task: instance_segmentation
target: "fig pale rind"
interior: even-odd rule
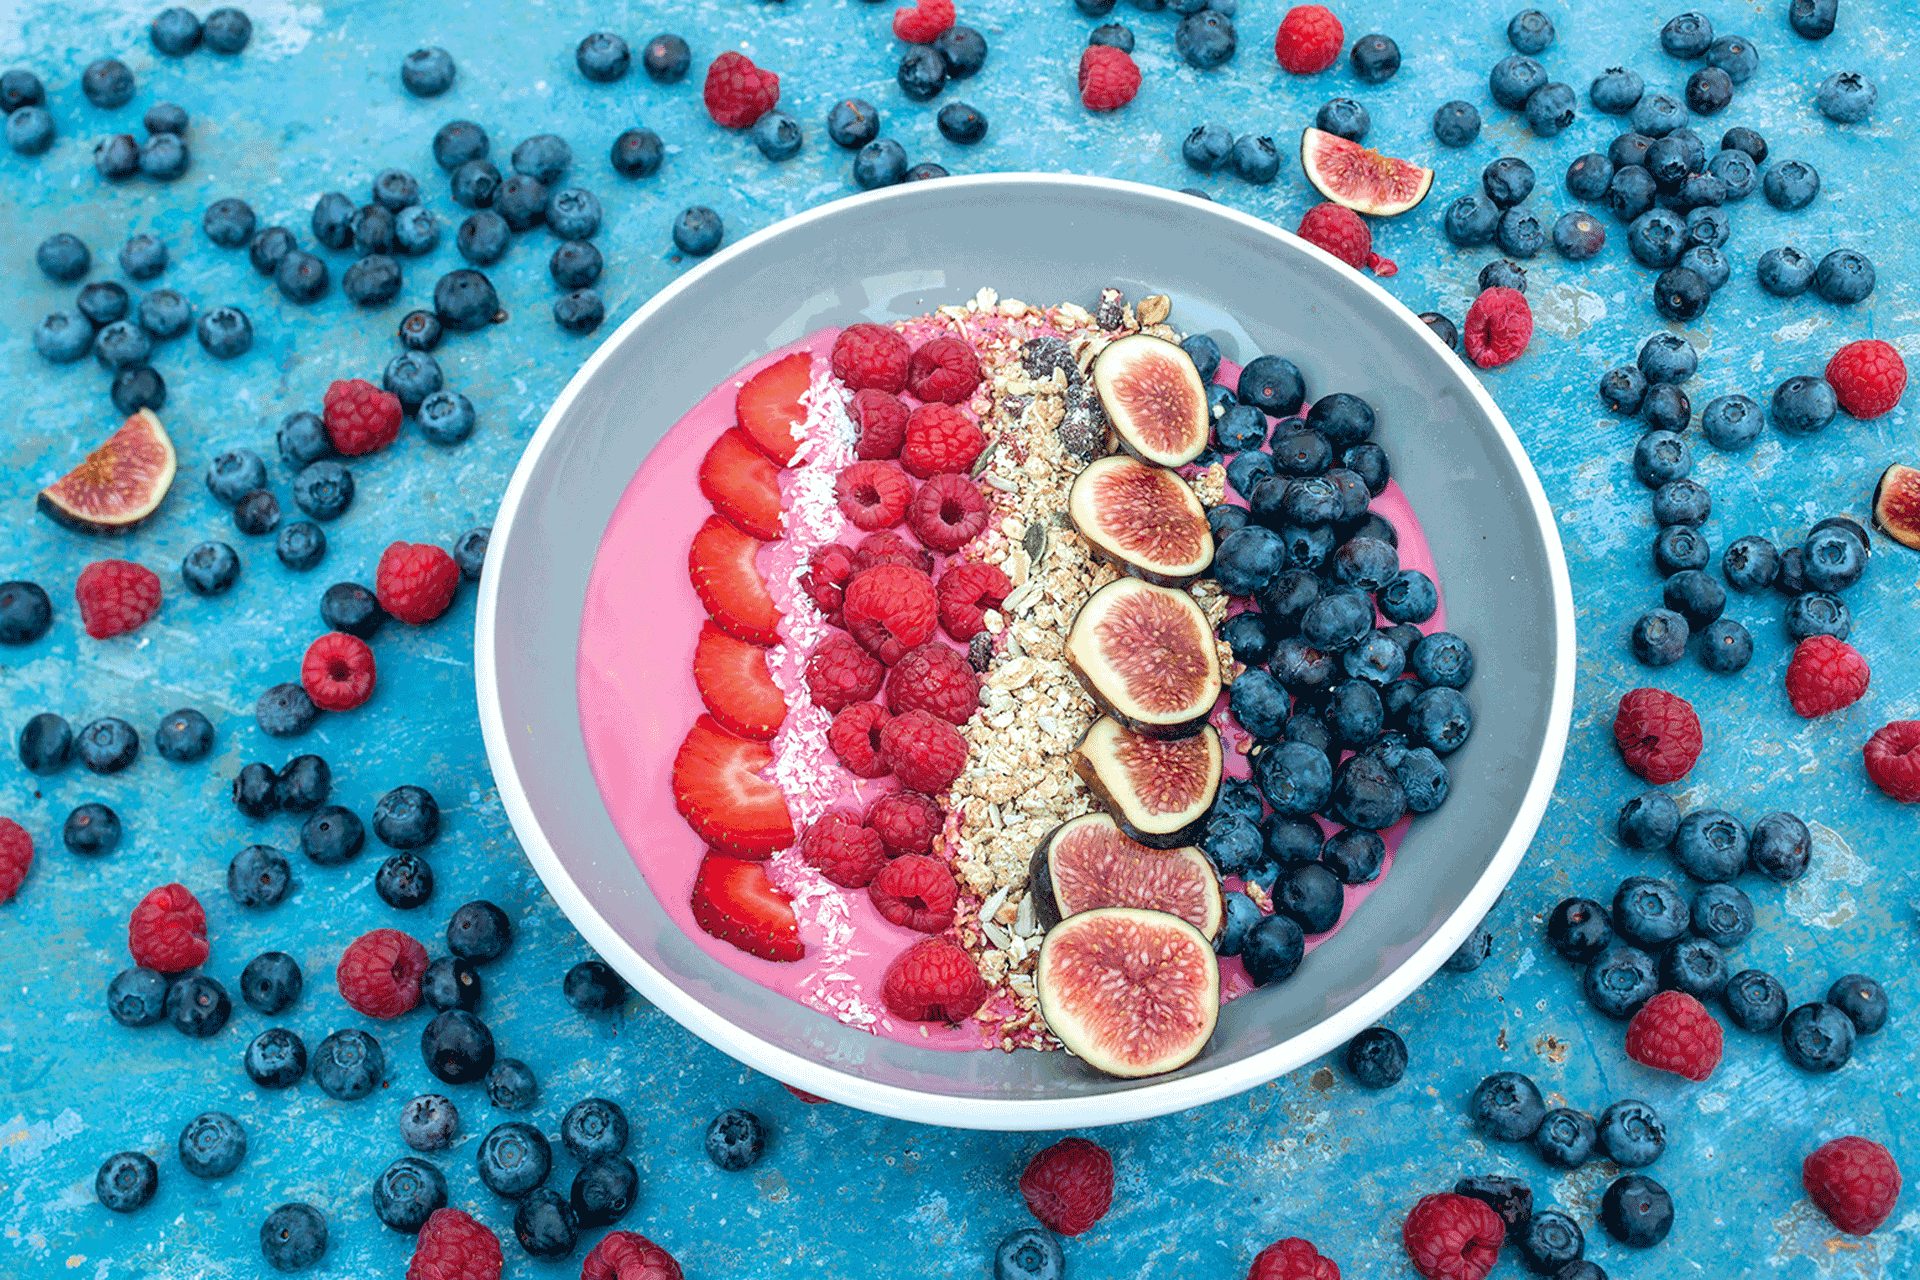
[[[1920,469],[1896,463],[1889,466],[1878,481],[1873,500],[1873,523],[1887,536],[1911,549],[1920,550]]]
[[[1172,471],[1120,454],[1094,460],[1076,476],[1068,496],[1068,516],[1095,556],[1130,574],[1161,586],[1186,587],[1211,565],[1215,547],[1205,510],[1189,484]]]
[[[125,420],[121,426],[68,473],[38,493],[36,504],[41,513],[63,526],[84,533],[114,536],[130,533],[153,514],[167,494],[176,473],[177,462],[173,444],[156,415],[143,408]]]
[[[1120,338],[1101,350],[1091,366],[1090,377],[1114,433],[1126,452],[1147,463],[1170,468],[1190,463],[1207,448],[1209,432],[1205,387],[1189,355],[1177,344],[1146,334],[1137,333]]]
[[[1425,200],[1434,179],[1434,171],[1310,126],[1303,130],[1301,145],[1302,170],[1314,187],[1327,199],[1362,214],[1383,218],[1408,212]]]
[[[1186,737],[1201,732],[1219,697],[1222,686],[1219,658],[1210,625],[1197,604],[1187,593],[1126,576],[1095,591],[1079,609],[1063,647],[1069,665],[1104,712],[1135,732],[1158,738]]]
[[[1209,723],[1198,734],[1176,739],[1154,738],[1133,732],[1110,717],[1100,717],[1091,724],[1074,751],[1074,769],[1129,837],[1154,849],[1168,849],[1193,842],[1200,834],[1217,793],[1224,763],[1220,735]]]
[[[1162,1074],[1188,1064],[1201,1052],[1213,1033],[1220,1007],[1218,964],[1210,942],[1187,921],[1162,912],[1112,906],[1078,913],[1047,930],[1034,974],[1040,1009],[1049,1030],[1072,1052],[1099,1071],[1124,1079]]]
[[[1162,911],[1187,921],[1210,939],[1217,937],[1224,922],[1224,905],[1218,877],[1205,855],[1197,848],[1154,849],[1128,837],[1108,814],[1095,813],[1072,819],[1054,828],[1037,846],[1030,863],[1028,884],[1037,920],[1048,930],[1067,917],[1086,911],[1117,906]]]

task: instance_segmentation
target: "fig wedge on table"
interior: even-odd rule
[[[154,513],[168,492],[176,472],[176,455],[170,438],[153,412],[144,408],[131,416],[71,471],[39,493],[36,504],[41,513],[65,527],[90,534],[115,535],[130,533]]]
[[[1187,921],[1210,940],[1218,936],[1225,912],[1218,877],[1202,851],[1193,847],[1154,849],[1129,838],[1108,814],[1098,813],[1074,818],[1052,829],[1036,848],[1030,864],[1029,887],[1037,919],[1046,929],[1079,912],[1117,906],[1162,911]]]
[[[1909,548],[1920,550],[1920,469],[1896,462],[1888,467],[1878,482],[1873,499],[1873,522],[1887,536]]]
[[[1301,148],[1302,169],[1306,177],[1325,198],[1363,215],[1386,217],[1408,212],[1425,200],[1434,178],[1434,171],[1313,127],[1303,129]]]
[[[1194,460],[1208,447],[1209,425],[1204,385],[1189,355],[1177,344],[1143,333],[1120,338],[1101,350],[1090,368],[1091,381],[1110,424],[1123,449],[1143,461],[1162,467],[1178,467]]]
[[[1050,1031],[1070,1050],[1099,1071],[1131,1079],[1171,1071],[1193,1060],[1211,1037],[1219,1012],[1219,971],[1212,944],[1188,922],[1165,912],[1113,907],[1077,913],[1046,931],[1034,976],[1041,1013]]]
[[[1211,724],[1203,725],[1199,733],[1178,739],[1155,738],[1136,733],[1105,715],[1092,723],[1074,750],[1074,769],[1129,837],[1152,848],[1165,849],[1190,843],[1200,834],[1217,793],[1224,763],[1220,737]]]
[[[1076,476],[1068,496],[1068,516],[1096,556],[1137,577],[1164,586],[1185,587],[1210,566],[1215,546],[1204,508],[1190,486],[1174,472],[1122,454],[1095,459]]]
[[[1159,739],[1199,734],[1218,700],[1222,685],[1218,654],[1210,625],[1197,604],[1185,592],[1123,577],[1095,591],[1077,612],[1064,644],[1065,656],[1080,680],[1106,713],[1135,732]]]

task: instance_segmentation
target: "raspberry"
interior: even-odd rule
[[[940,806],[930,797],[907,789],[886,793],[876,798],[868,807],[863,818],[864,824],[877,833],[890,856],[930,853],[945,821]]]
[[[979,705],[979,680],[966,657],[947,645],[934,641],[918,646],[904,654],[886,675],[886,706],[895,716],[911,710],[925,710],[957,726],[965,724]]]
[[[1505,1237],[1505,1226],[1496,1211],[1483,1201],[1454,1193],[1441,1193],[1423,1197],[1409,1214],[1402,1228],[1402,1242],[1416,1271],[1427,1280],[1483,1280],[1493,1267]]]
[[[1527,348],[1533,332],[1533,316],[1524,295],[1517,290],[1503,286],[1483,290],[1468,309],[1462,332],[1462,340],[1467,354],[1480,368],[1490,368],[1516,360]]]
[[[1830,635],[1814,635],[1800,642],[1794,652],[1785,677],[1785,686],[1794,710],[1803,717],[1810,718],[1842,709],[1859,700],[1869,687],[1871,673],[1865,658],[1848,644]]]
[[[1321,202],[1303,215],[1297,231],[1298,235],[1355,268],[1367,268],[1382,276],[1393,276],[1397,271],[1397,264],[1372,252],[1371,232],[1366,222],[1352,210],[1332,202]]]
[[[1863,1236],[1876,1230],[1891,1216],[1904,1180],[1892,1155],[1885,1146],[1860,1136],[1844,1136],[1825,1143],[1805,1158],[1802,1171],[1803,1184],[1812,1202],[1844,1233]]]
[[[884,393],[897,393],[906,388],[911,349],[905,338],[888,326],[872,323],[860,323],[848,327],[837,336],[829,358],[832,374],[853,391],[872,389]]]
[[[432,621],[442,615],[450,605],[460,578],[458,566],[449,553],[436,545],[395,542],[387,547],[379,560],[376,575],[376,599],[387,613],[406,623],[418,625]]]
[[[711,118],[723,127],[738,129],[748,128],[779,102],[779,77],[774,73],[760,70],[745,55],[735,51],[727,51],[716,57],[708,69],[703,90],[703,99]]]
[[[847,812],[833,811],[822,815],[807,830],[799,843],[802,859],[817,869],[830,881],[845,888],[856,889],[866,887],[889,859],[877,833],[863,826],[857,818]]]
[[[936,625],[936,593],[927,575],[903,565],[884,564],[857,573],[846,586],[843,612],[847,629],[866,650],[888,665],[898,661],[907,651],[931,639]]]
[[[882,1000],[889,1012],[906,1021],[957,1023],[969,1017],[985,1002],[988,990],[973,959],[959,946],[943,938],[928,938],[918,941],[894,959],[883,975]]]
[[[371,453],[392,444],[398,436],[403,410],[398,396],[363,379],[355,379],[332,382],[323,397],[323,423],[334,449],[341,454],[355,456]]]
[[[956,552],[984,530],[988,521],[986,502],[975,483],[962,474],[945,473],[930,477],[914,496],[906,510],[907,526],[925,546],[942,553]]]
[[[1141,81],[1141,73],[1129,54],[1113,46],[1103,44],[1089,46],[1082,52],[1077,75],[1079,91],[1083,105],[1093,112],[1108,112],[1120,109],[1130,103],[1137,94]]]
[[[193,894],[180,884],[172,883],[157,888],[146,895],[131,913],[128,934],[129,950],[136,964],[166,974],[179,973],[204,963],[210,952],[206,937],[206,919],[204,911]]]
[[[1625,1050],[1630,1059],[1652,1068],[1672,1072],[1699,1083],[1708,1079],[1721,1060],[1724,1035],[1719,1024],[1694,995],[1669,989],[1656,994],[1633,1016],[1627,1028]]]
[[[981,366],[973,349],[965,340],[954,337],[938,337],[930,340],[914,351],[910,360],[907,386],[912,395],[923,402],[956,405],[969,400],[982,378]]]
[[[891,717],[879,704],[871,702],[851,704],[836,714],[828,731],[828,744],[842,764],[857,777],[868,778],[881,777],[889,771],[881,747],[881,736]]]
[[[676,1261],[661,1247],[638,1233],[627,1231],[613,1231],[603,1238],[583,1260],[581,1280],[684,1280],[683,1273]]]
[[[879,693],[886,674],[886,668],[845,633],[836,632],[825,637],[808,658],[804,670],[804,677],[811,701],[829,713],[837,713],[852,704],[871,700]]]
[[[1256,1257],[1248,1273],[1247,1280],[1340,1280],[1340,1270],[1333,1261],[1320,1255],[1312,1244],[1300,1238],[1286,1238],[1271,1244]]]
[[[1344,30],[1339,20],[1325,7],[1316,4],[1292,7],[1284,16],[1277,30],[1274,45],[1276,59],[1283,68],[1292,74],[1313,74],[1327,69],[1337,60],[1344,41]]]
[[[330,631],[314,641],[307,650],[301,666],[301,684],[315,705],[327,711],[349,711],[365,704],[375,685],[376,667],[372,651],[363,640],[344,632]]]
[[[1873,419],[1891,411],[1901,399],[1907,380],[1906,366],[1897,349],[1881,339],[1857,340],[1842,346],[1830,360],[1823,376],[1833,389],[1840,408],[1856,419]]]
[[[1615,741],[1630,771],[1657,785],[1665,785],[1686,776],[1702,752],[1703,739],[1699,719],[1690,704],[1677,696],[1659,689],[1637,688],[1624,695],[1619,702],[1614,725]]]
[[[1868,774],[1877,787],[1894,800],[1906,803],[1920,802],[1920,720],[1893,721],[1875,732],[1864,747],[1863,753]]]
[[[862,460],[884,460],[898,457],[904,441],[909,411],[906,405],[896,397],[878,389],[868,388],[855,392],[848,413],[857,430],[856,455]]]
[[[852,563],[855,573],[881,565],[900,565],[925,575],[931,575],[934,565],[933,556],[926,550],[913,544],[898,532],[885,530],[872,533],[861,540],[853,550]]]
[[[886,766],[905,787],[932,795],[947,788],[958,777],[966,762],[967,746],[965,740],[952,725],[928,712],[915,709],[895,716],[879,730],[881,754]]]
[[[925,404],[912,411],[907,421],[900,457],[901,464],[910,475],[923,480],[942,473],[967,474],[986,444],[986,437],[971,416],[962,410],[942,404]]]
[[[500,1280],[503,1260],[498,1240],[491,1231],[464,1211],[442,1207],[430,1215],[418,1234],[416,1246],[406,1274],[406,1280]]]
[[[918,0],[915,8],[895,9],[892,19],[892,28],[897,39],[914,44],[929,44],[951,27],[955,21],[955,7],[951,0]]]
[[[783,1086],[794,1098],[811,1105],[825,1104],[828,1099],[810,1093],[783,1082]]]
[[[840,544],[828,544],[813,551],[809,557],[809,566],[801,579],[801,586],[828,622],[835,626],[842,625],[842,608],[845,584],[855,572],[853,551]]]
[[[145,567],[122,560],[106,560],[88,564],[81,572],[76,583],[75,597],[87,635],[97,639],[119,635],[138,628],[157,614],[161,601],[161,584],[157,575]]]
[[[894,463],[881,461],[857,461],[846,467],[835,480],[835,495],[840,511],[856,527],[866,532],[895,527],[901,523],[914,496],[914,484]]]
[[[937,587],[938,612],[941,625],[953,640],[967,642],[985,629],[984,611],[999,609],[1014,587],[1005,572],[993,564],[962,563],[950,567],[942,574]]]
[[[347,1005],[369,1018],[396,1019],[416,1007],[421,1000],[421,981],[430,961],[423,944],[397,929],[378,928],[360,936],[346,948],[336,966],[336,984]]]
[[[30,835],[12,819],[0,817],[0,904],[11,900],[24,880],[32,864],[34,848]]]
[[[1069,1137],[1034,1155],[1019,1178],[1020,1191],[1029,1208],[1042,1225],[1059,1234],[1073,1236],[1083,1233],[1101,1219],[1111,1206],[1114,1181],[1113,1160],[1105,1149],[1085,1138]]]
[[[942,933],[953,924],[959,888],[945,862],[923,854],[905,854],[886,861],[873,876],[868,888],[871,901],[881,916],[893,924],[929,934]],[[878,833],[867,831],[879,845]]]

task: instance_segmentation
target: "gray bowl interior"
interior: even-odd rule
[[[1552,589],[1560,551],[1486,401],[1463,368],[1406,311],[1323,256],[1203,202],[1142,187],[1035,176],[919,184],[788,222],[657,301],[651,314],[624,328],[568,391],[522,465],[510,528],[497,531],[489,565],[493,690],[502,724],[495,770],[523,791],[522,839],[551,846],[566,889],[542,868],[566,908],[583,903],[653,971],[629,974],[643,989],[664,982],[746,1038],[869,1082],[963,1100],[1041,1103],[1160,1088],[1194,1102],[1222,1092],[1201,1080],[1300,1038],[1379,987],[1439,932],[1463,935],[1478,919],[1459,919],[1470,893],[1481,910],[1500,886],[1480,884],[1521,815],[1543,758],[1557,762],[1555,662],[1566,638]],[[1416,821],[1391,874],[1338,935],[1313,953],[1293,981],[1228,1004],[1209,1050],[1175,1076],[1131,1083],[1101,1077],[1067,1054],[946,1053],[875,1038],[772,994],[714,963],[670,923],[627,854],[598,798],[575,713],[575,650],[587,576],[605,523],[643,456],[678,416],[735,368],[820,326],[904,317],[969,298],[983,285],[1029,302],[1092,301],[1106,284],[1135,297],[1169,293],[1176,327],[1213,334],[1230,359],[1281,353],[1302,367],[1311,396],[1348,389],[1375,405],[1396,478],[1419,514],[1439,567],[1451,625],[1474,644],[1480,676],[1471,690],[1480,729],[1453,759],[1453,795],[1440,812]],[[1269,1055],[1243,1088],[1305,1060],[1304,1053]]]

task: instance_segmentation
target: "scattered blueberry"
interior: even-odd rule
[[[563,994],[570,1005],[581,1012],[598,1012],[617,1009],[625,1003],[628,993],[627,985],[611,967],[599,960],[586,960],[576,964],[569,969],[563,981]]]
[[[1286,981],[1296,972],[1304,953],[1304,935],[1300,926],[1288,916],[1276,913],[1262,919],[1249,931],[1241,950],[1241,957],[1249,977],[1256,986],[1265,986]]]
[[[1542,1123],[1546,1110],[1540,1091],[1531,1079],[1517,1072],[1504,1071],[1488,1075],[1474,1090],[1469,1103],[1469,1111],[1475,1127],[1483,1136],[1496,1141],[1520,1142],[1532,1139]]]
[[[169,982],[165,976],[149,968],[134,967],[121,971],[109,984],[107,990],[107,1006],[111,1017],[121,1025],[137,1028],[156,1025],[166,1017],[166,998]]]
[[[314,811],[302,825],[300,836],[302,853],[319,866],[339,866],[355,858],[364,846],[365,835],[363,823],[352,811],[337,805],[328,805]]]
[[[576,289],[562,295],[553,305],[555,323],[563,330],[574,333],[588,333],[597,328],[604,319],[604,303],[599,293],[592,289]]]
[[[297,521],[282,527],[276,541],[276,553],[283,566],[293,571],[302,572],[312,569],[324,558],[327,548],[326,534],[315,524],[309,521]]]
[[[658,170],[664,157],[664,147],[658,135],[650,129],[637,128],[624,131],[616,137],[610,151],[610,162],[615,170],[624,177],[636,178],[649,176]]]
[[[1183,18],[1175,32],[1175,48],[1190,65],[1204,70],[1219,67],[1231,59],[1237,47],[1237,35],[1233,21],[1229,16],[1211,8],[1204,8]],[[1399,57],[1397,47],[1392,52],[1393,66],[1381,73],[1384,62],[1370,59],[1365,72],[1361,72],[1362,43],[1356,42],[1353,52],[1355,71],[1365,83],[1375,83],[1390,76],[1398,65]],[[1384,41],[1385,37],[1367,37],[1363,39]]]
[[[590,1097],[577,1102],[568,1108],[561,1121],[560,1136],[569,1153],[583,1164],[598,1158],[620,1155],[626,1148],[629,1136],[629,1123],[623,1110],[615,1103],[602,1098]]]
[[[1563,83],[1553,82],[1542,86],[1527,98],[1524,109],[1529,128],[1537,137],[1555,137],[1573,123],[1577,109],[1577,99],[1571,87]]]
[[[254,956],[243,969],[240,980],[241,997],[249,1007],[262,1014],[271,1015],[281,1012],[297,1000],[303,989],[303,975],[298,965],[290,955],[276,950]]]
[[[1719,674],[1734,674],[1744,669],[1752,659],[1753,647],[1751,635],[1743,625],[1735,620],[1723,617],[1710,623],[1700,631],[1701,643],[1699,654],[1701,664],[1709,670]]]
[[[520,1122],[506,1122],[490,1130],[477,1147],[476,1162],[481,1181],[495,1194],[508,1198],[517,1198],[531,1191],[545,1181],[551,1166],[551,1148],[545,1136],[533,1125]],[[461,1015],[443,1014],[436,1022]]]
[[[1779,883],[1791,883],[1803,876],[1810,863],[1812,836],[1805,822],[1791,812],[1772,812],[1757,820],[1752,829],[1747,851],[1749,863],[1753,870]]]
[[[259,536],[270,532],[279,525],[280,515],[279,503],[270,490],[262,488],[253,490],[241,496],[233,506],[232,519],[237,531],[249,536]]]
[[[947,78],[946,61],[932,46],[917,45],[909,47],[903,56],[896,73],[896,80],[903,94],[913,101],[926,101],[936,96],[944,88]]]
[[[69,851],[82,856],[103,856],[112,852],[121,838],[122,824],[117,814],[107,806],[94,801],[76,806],[69,814],[62,827],[62,840]]]
[[[1435,111],[1432,120],[1432,129],[1436,139],[1446,146],[1455,148],[1467,146],[1478,137],[1481,126],[1480,114],[1470,103],[1456,100],[1444,104]]]
[[[1561,958],[1579,964],[1589,964],[1612,943],[1614,935],[1606,909],[1602,904],[1586,898],[1571,898],[1561,902],[1548,917],[1545,931],[1549,944]]]
[[[1752,933],[1754,925],[1753,905],[1745,893],[1733,885],[1725,882],[1704,884],[1695,892],[1690,903],[1690,932],[1722,949],[1737,945]]]
[[[203,349],[216,359],[231,359],[243,354],[250,349],[253,339],[252,327],[246,314],[236,306],[222,305],[201,314],[196,323],[196,335]]]
[[[488,159],[482,157],[465,161],[452,171],[450,189],[455,202],[466,208],[478,210],[491,208],[498,196],[503,184],[502,176],[496,166]],[[317,222],[320,215],[316,208],[316,235],[320,231]],[[331,247],[345,247],[342,243]]]
[[[147,1204],[158,1189],[158,1171],[154,1161],[143,1152],[127,1151],[114,1154],[102,1163],[95,1177],[94,1188],[96,1198],[104,1208],[117,1213],[132,1213]]]
[[[705,1149],[710,1160],[721,1169],[731,1172],[743,1171],[759,1160],[764,1149],[765,1136],[762,1124],[752,1112],[737,1107],[720,1113],[706,1128]]]
[[[945,61],[949,78],[955,80],[970,78],[981,70],[988,55],[988,47],[984,36],[974,28],[957,24],[950,27],[933,41],[933,46],[941,55]]]
[[[631,51],[626,41],[613,33],[597,32],[587,36],[580,41],[575,51],[575,62],[583,76],[592,81],[603,83],[616,81],[627,75],[631,62]]]
[[[491,283],[483,273],[468,269],[462,269],[445,274],[434,286],[434,311],[444,327],[457,332],[467,332],[481,329],[494,322],[500,314],[498,297]]]
[[[409,1148],[418,1151],[439,1151],[449,1148],[459,1128],[458,1112],[454,1103],[443,1095],[424,1094],[413,1097],[401,1110],[398,1123],[403,1140]]]
[[[209,1111],[196,1116],[181,1131],[177,1146],[180,1162],[188,1173],[202,1179],[220,1178],[232,1173],[244,1160],[248,1146],[246,1131],[237,1120],[226,1113]]]
[[[603,214],[600,202],[591,192],[578,188],[567,188],[553,193],[549,198],[545,211],[545,220],[554,234],[564,240],[590,240],[600,229]],[[794,149],[798,149],[796,125]],[[779,113],[769,113],[762,121]],[[786,157],[769,155],[773,160]]]
[[[93,161],[96,169],[102,177],[110,181],[116,181],[130,177],[140,171],[141,147],[130,134],[112,134],[101,138],[94,146]]]
[[[1554,42],[1556,32],[1551,19],[1538,9],[1528,9],[1515,14],[1508,23],[1506,31],[1508,41],[1517,52],[1531,56],[1541,53]]]
[[[1666,1149],[1665,1125],[1651,1104],[1634,1099],[1624,1099],[1607,1106],[1598,1123],[1599,1144],[1608,1159],[1625,1168],[1643,1168],[1656,1162]]]
[[[1404,1076],[1407,1064],[1407,1051],[1403,1039],[1389,1028],[1377,1026],[1364,1030],[1347,1043],[1344,1055],[1345,1064],[1349,1073],[1361,1087],[1373,1090],[1385,1089],[1399,1082]]]
[[[381,628],[387,617],[371,590],[354,583],[335,583],[323,595],[320,608],[321,621],[328,629],[345,632],[361,639],[371,639]]]
[[[251,19],[241,10],[232,6],[214,9],[207,17],[202,28],[203,44],[215,53],[230,55],[240,53],[249,41],[252,33]]]
[[[952,102],[943,106],[937,114],[936,123],[942,135],[950,141],[962,145],[970,145],[979,142],[986,135],[988,128],[987,120],[975,107],[963,102]]]
[[[1856,1035],[1870,1035],[1884,1028],[1889,1016],[1888,996],[1880,983],[1865,975],[1849,974],[1837,980],[1827,993],[1827,1004],[1842,1013],[1852,1022]]]
[[[316,1085],[328,1096],[340,1101],[354,1101],[369,1095],[379,1086],[386,1073],[384,1053],[378,1041],[366,1032],[355,1029],[335,1031],[325,1038],[313,1053],[311,1061],[312,1076]]]
[[[1463,973],[1476,971],[1490,957],[1492,948],[1492,935],[1483,922],[1474,929],[1450,957],[1442,965],[1448,972]]]
[[[1590,87],[1589,96],[1595,109],[1610,115],[1622,115],[1633,110],[1644,94],[1644,81],[1638,73],[1617,66],[1605,69],[1602,74],[1594,79]]]
[[[1839,0],[1792,0],[1788,14],[1789,22],[1795,32],[1804,38],[1817,41],[1823,39],[1833,31],[1835,25]]]
[[[342,288],[347,297],[358,306],[369,308],[383,305],[396,297],[402,282],[402,271],[396,260],[385,254],[371,254],[360,259],[349,267],[342,275]]]
[[[1400,67],[1402,59],[1398,45],[1389,37],[1377,33],[1363,36],[1355,40],[1350,50],[1349,59],[1354,75],[1363,83],[1371,85],[1382,83],[1393,77]]]
[[[306,1074],[308,1057],[304,1042],[291,1030],[276,1027],[263,1031],[250,1041],[244,1053],[243,1066],[250,1079],[258,1086],[269,1089],[284,1089],[298,1083]]]
[[[80,731],[75,740],[75,752],[86,767],[95,774],[111,774],[120,772],[132,764],[139,751],[139,736],[130,724],[116,717],[104,717],[91,722]]]
[[[451,56],[444,48],[429,46],[413,50],[402,60],[400,72],[404,88],[416,97],[426,98],[440,95],[450,88],[455,78],[456,68]]]
[[[1769,413],[1770,419],[1777,429],[1795,434],[1814,434],[1826,428],[1832,421],[1837,411],[1837,401],[1833,389],[1821,377],[1797,375],[1784,381],[1773,391]]]
[[[1728,979],[1728,969],[1722,949],[1712,941],[1697,937],[1686,937],[1677,940],[1663,950],[1657,961],[1658,980],[1662,990],[1678,990],[1704,1002],[1718,998]]]
[[[1633,946],[1617,943],[1607,947],[1589,966],[1583,981],[1583,990],[1590,1005],[1606,1016],[1622,1020],[1627,1019],[1658,990],[1656,966],[1652,956]]]
[[[431,962],[422,979],[422,996],[430,1006],[441,1012],[456,1009],[470,1012],[478,1007],[483,994],[483,985],[479,974],[471,962],[459,957],[440,957]]]
[[[244,907],[271,907],[283,900],[292,883],[291,871],[286,855],[274,847],[263,845],[251,845],[242,849],[230,862],[227,874],[227,889],[235,902]],[[243,976],[242,985],[243,999],[246,993],[246,982]]]
[[[417,1157],[407,1156],[394,1160],[376,1179],[371,1193],[375,1214],[385,1225],[404,1234],[416,1234],[435,1210],[445,1207],[448,1200],[446,1178],[436,1166]]]
[[[675,83],[684,77],[690,65],[690,51],[686,41],[676,34],[663,33],[652,38],[643,49],[642,63],[650,78],[659,83]]]
[[[1805,207],[1818,195],[1821,183],[1818,173],[1811,165],[1799,160],[1789,160],[1777,164],[1768,169],[1761,180],[1763,193],[1770,204],[1785,211],[1793,211]]]
[[[33,343],[39,355],[51,363],[63,364],[82,359],[93,346],[95,334],[94,327],[84,315],[54,313],[45,317],[34,329]]]

